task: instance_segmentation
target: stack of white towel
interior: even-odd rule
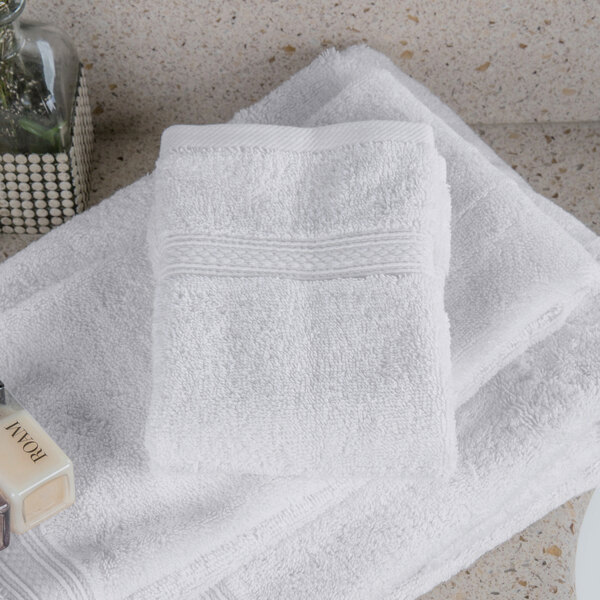
[[[2,377],[74,460],[79,494],[76,506],[15,541],[0,557],[0,596],[8,598],[291,598],[416,598],[552,508],[600,482],[600,274],[597,237],[569,215],[535,193],[445,106],[381,55],[363,46],[328,52],[253,107],[239,113],[229,126],[174,126],[163,133],[157,170],[27,248],[0,267],[0,330],[5,350],[0,361]]]

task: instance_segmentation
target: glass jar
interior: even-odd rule
[[[54,154],[63,152],[71,145],[73,110],[79,74],[79,61],[76,50],[66,35],[59,29],[51,25],[23,21],[20,17],[26,0],[0,0],[0,153],[23,153]]]

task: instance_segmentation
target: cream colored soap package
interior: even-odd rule
[[[0,382],[0,493],[10,508],[10,531],[19,534],[23,533],[71,505],[74,501],[74,486],[73,467],[71,461],[40,425],[12,396]],[[8,529],[4,525],[0,531]]]

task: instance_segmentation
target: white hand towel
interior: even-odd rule
[[[582,306],[565,327],[515,361],[458,411],[459,468],[449,483],[392,484],[388,482],[326,485],[316,480],[208,474],[202,478],[151,472],[140,444],[149,399],[152,278],[144,244],[152,183],[148,176],[36,242],[0,267],[0,330],[6,351],[0,356],[0,370],[9,385],[74,459],[79,495],[72,508],[24,536],[16,537],[0,558],[0,595],[9,599],[48,599],[255,598],[261,587],[274,596],[288,583],[299,582],[289,598],[415,598],[568,498],[600,483],[600,391],[598,314]],[[291,104],[282,122],[304,107],[291,102],[308,89],[326,90],[348,58],[354,67],[374,68],[383,57],[364,48],[341,53],[329,52],[317,61],[307,82],[304,71],[285,85]],[[539,198],[539,205],[591,249],[598,247],[598,238],[550,202]],[[455,130],[468,129],[455,116],[443,116]],[[419,89],[417,95],[435,111],[433,96]]]
[[[446,477],[455,463],[454,402],[449,392],[450,342],[448,321],[444,309],[444,282],[448,266],[450,203],[443,160],[436,152],[430,126],[413,123],[370,121],[304,129],[259,125],[172,126],[163,133],[155,177],[155,201],[149,242],[156,280],[153,362],[153,395],[145,437],[151,458],[164,466],[281,475]]]
[[[409,91],[399,78],[400,71],[385,57],[365,47],[358,47],[341,54],[325,55],[255,106],[240,112],[234,121],[310,126],[355,120],[381,118],[430,123],[434,130],[437,147],[449,166],[447,175],[452,197],[452,241],[451,264],[446,290],[446,306],[452,329],[452,380],[457,402],[464,402],[504,366],[534,343],[559,328],[573,309],[599,288],[599,270],[583,248],[539,210],[522,181],[488,160],[488,155],[463,137]]]

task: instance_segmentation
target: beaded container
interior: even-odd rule
[[[25,233],[34,234],[48,232],[52,227],[60,225],[74,215],[83,211],[89,199],[89,186],[91,155],[93,143],[93,130],[89,100],[84,71],[80,64],[76,96],[73,109],[71,144],[67,151],[55,154],[2,154],[0,162],[0,231],[7,233]]]

